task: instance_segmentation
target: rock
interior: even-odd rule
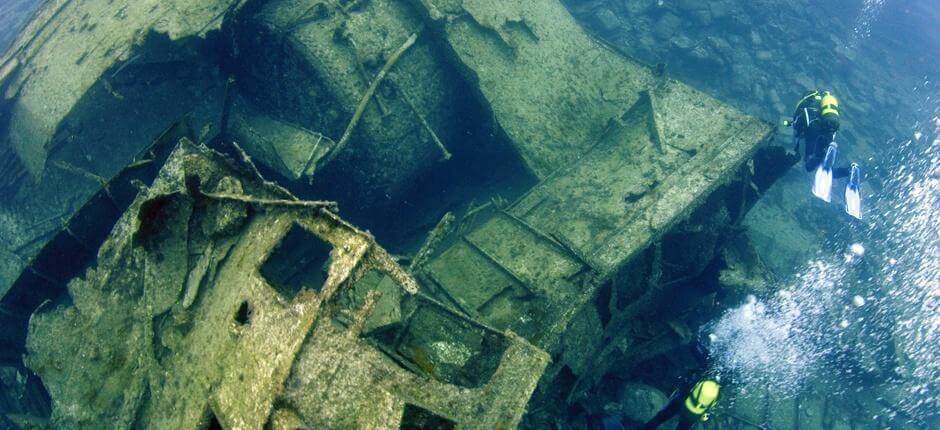
[[[757,46],[761,45],[763,43],[762,39],[760,35],[757,31],[753,30],[752,30],[750,34],[750,37],[752,45]]]
[[[693,40],[688,37],[684,35],[680,35],[673,38],[671,44],[676,50],[683,51],[687,51],[693,48],[694,44]]]
[[[776,105],[778,104],[782,104],[782,101],[776,89],[771,88],[767,93],[768,97],[768,99],[771,103]]]
[[[815,395],[807,395],[799,397],[799,406],[797,416],[799,429],[822,429],[826,428],[823,423],[823,420],[825,408],[824,399]]]
[[[882,87],[878,86],[871,86],[869,89],[871,96],[871,100],[878,104],[883,105],[888,105],[891,103],[888,99],[886,91]]]
[[[702,61],[706,61],[713,60],[714,58],[705,47],[700,46],[696,46],[690,53],[690,57],[701,62]]]
[[[669,39],[677,33],[683,21],[677,16],[670,12],[666,12],[656,21],[653,31],[657,38],[662,39]]]
[[[751,15],[739,10],[736,10],[735,13],[730,16],[731,29],[741,33],[750,30],[754,25]]]
[[[611,32],[622,27],[622,23],[615,13],[606,8],[600,8],[594,15],[594,22],[599,27],[602,32]]]
[[[639,425],[649,420],[665,405],[668,400],[665,394],[653,387],[644,384],[634,383],[630,383],[625,386],[621,400],[621,404],[620,408],[623,419]]]
[[[690,11],[709,10],[708,2],[704,2],[697,0],[678,0],[677,3],[678,8],[684,11]]]
[[[840,44],[833,47],[833,50],[835,54],[844,58],[849,61],[855,61],[857,57],[857,50],[843,44]]]
[[[642,13],[646,11],[652,7],[656,2],[656,0],[624,0],[624,9],[628,14],[633,15],[637,15]]]
[[[748,94],[752,85],[750,83],[753,75],[754,67],[745,64],[737,63],[732,65],[732,88],[735,93],[743,95]]]
[[[797,405],[794,398],[791,397],[787,398],[775,399],[767,404],[769,421],[769,428],[780,429],[793,428],[796,418]]]
[[[836,414],[830,412],[829,415],[834,415],[831,420],[827,427],[833,430],[852,430],[852,427],[850,418],[844,415],[840,414],[836,415]]]
[[[726,58],[731,58],[731,55],[733,55],[734,51],[730,43],[725,39],[721,37],[713,36],[708,36],[706,39],[707,43],[720,55]]]
[[[769,100],[772,105],[774,110],[773,115],[787,115],[787,105],[783,102],[778,93],[775,89],[770,89],[767,94]]]
[[[717,1],[708,2],[709,11],[710,11],[712,18],[716,20],[723,19],[729,16],[732,10],[735,6],[735,4],[731,2]]]
[[[774,56],[772,52],[767,50],[761,50],[756,53],[755,57],[759,60],[764,61],[768,61],[773,60]]]
[[[689,14],[696,23],[701,26],[709,26],[712,22],[712,16],[710,11],[706,8],[707,9],[702,9],[693,11],[689,13]]]
[[[763,423],[766,412],[764,399],[765,391],[763,388],[757,387],[747,389],[739,387],[728,387],[728,389],[723,391],[727,392],[727,398],[734,399],[734,402],[728,404],[734,414],[743,419],[753,423]]]
[[[799,87],[807,90],[812,89],[816,87],[815,81],[804,73],[800,73],[793,78]]]

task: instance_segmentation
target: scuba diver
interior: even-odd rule
[[[839,114],[839,101],[828,91],[813,90],[805,94],[798,104],[791,120],[783,123],[794,128],[794,152],[798,155],[801,141],[804,148],[803,160],[807,172],[816,171],[812,191],[815,196],[827,202],[831,202],[831,188],[833,179],[849,177],[845,192],[846,212],[857,219],[861,219],[861,202],[859,187],[861,174],[859,166],[855,163],[848,167],[835,167],[835,160],[838,150],[835,136],[840,127]]]
[[[698,422],[708,420],[708,412],[717,402],[720,389],[720,385],[716,379],[706,377],[698,380],[694,385],[684,390],[676,390],[667,403],[653,418],[642,426],[640,430],[653,430],[673,417],[678,415],[680,420],[675,430],[689,430]]]
[[[693,371],[691,375],[701,375],[691,377],[675,389],[664,407],[659,410],[650,420],[640,427],[641,430],[653,430],[673,417],[678,416],[679,422],[675,430],[687,430],[692,428],[697,422],[709,420],[708,411],[717,403],[720,389],[717,377],[708,376],[710,348],[710,338],[702,334],[692,345],[692,354],[699,367]]]
[[[709,350],[710,339],[706,336],[701,336],[691,344],[691,354],[694,358],[697,366],[692,369],[691,376],[684,380],[669,398],[666,404],[648,421],[638,428],[642,430],[652,430],[674,417],[678,415],[679,423],[675,430],[690,430],[697,422],[708,420],[708,412],[717,403],[720,387],[717,377],[707,376]],[[589,430],[625,430],[626,423],[621,417],[605,414],[589,416]]]

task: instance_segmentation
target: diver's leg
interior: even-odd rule
[[[676,430],[688,430],[692,428],[698,421],[694,419],[685,415],[682,415],[679,420]]]
[[[838,167],[833,169],[833,178],[835,179],[839,179],[847,177],[850,175],[851,169],[848,167]]]
[[[815,171],[817,167],[822,163],[823,156],[819,155],[814,140],[810,139],[804,139],[804,163],[806,171],[809,172]]]
[[[816,170],[821,163],[822,159],[810,156],[811,157],[805,158],[804,162],[805,168],[807,172],[812,172]]]

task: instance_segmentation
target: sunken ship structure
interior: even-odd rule
[[[768,281],[740,223],[746,212],[789,166],[771,126],[624,54],[583,30],[558,0],[203,0],[50,0],[43,5],[0,62],[0,188],[11,197],[0,204],[0,367],[8,370],[19,394],[3,402],[2,423],[13,428],[177,428],[181,429],[418,428],[500,429],[564,427],[568,409],[581,407],[607,374],[626,374],[692,342],[703,308],[715,313],[722,299],[765,289]],[[493,193],[487,183],[513,183],[510,194]]]

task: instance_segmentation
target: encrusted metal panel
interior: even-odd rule
[[[588,36],[558,0],[515,1],[491,0],[413,0],[424,12],[433,25],[440,27],[461,68],[476,84],[500,125],[505,130],[527,165],[536,176],[543,178],[576,160],[600,138],[610,120],[636,101],[640,91],[653,85],[652,73],[640,64],[616,54]]]
[[[575,164],[545,180],[509,210],[537,229],[560,238],[602,274],[610,274],[696,207],[719,185],[731,179],[756,148],[772,132],[769,125],[730,108],[714,99],[674,81],[645,93],[626,114],[612,122],[607,134]]]
[[[305,423],[316,428],[346,428],[351,423],[396,430],[409,403],[462,428],[509,428],[515,426],[548,361],[549,356],[516,335],[493,330],[420,295],[417,284],[371,236],[351,226],[330,211],[329,202],[304,202],[213,151],[184,142],[173,152],[156,181],[133,202],[100,249],[96,266],[68,284],[72,302],[38,310],[31,319],[26,364],[41,376],[53,399],[52,425],[57,428],[205,428],[213,419],[225,429],[257,429],[283,422]],[[311,241],[327,242],[326,277],[322,285],[303,285],[289,296],[271,285],[261,270],[291,231],[301,231]],[[316,404],[290,405],[305,393],[316,393]],[[396,333],[397,345],[383,348],[383,333]],[[362,334],[367,325],[378,341]]]

